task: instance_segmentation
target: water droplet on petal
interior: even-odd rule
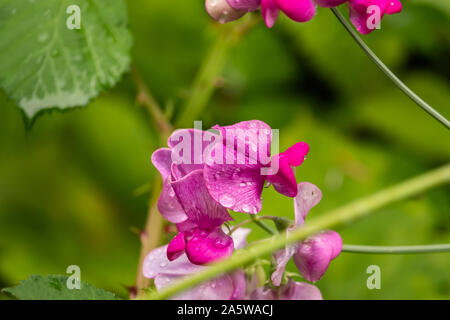
[[[219,202],[221,205],[227,208],[228,208],[232,207],[235,203],[235,199],[231,196],[226,194],[220,197]]]

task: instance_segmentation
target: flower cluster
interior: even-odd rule
[[[224,23],[238,19],[248,12],[257,10],[259,7],[267,27],[271,28],[275,23],[279,15],[280,11],[293,20],[299,22],[305,22],[311,20],[316,13],[316,6],[327,8],[335,7],[348,2],[351,21],[360,33],[367,34],[373,31],[377,26],[385,14],[393,14],[402,11],[402,3],[398,0],[206,0],[205,4],[208,14],[217,21]]]
[[[278,193],[294,198],[295,223],[284,232],[289,232],[303,225],[308,211],[321,200],[321,191],[310,183],[297,184],[294,173],[295,167],[300,166],[309,151],[309,146],[301,141],[281,153],[270,156],[273,134],[271,129],[265,122],[252,120],[225,127],[215,126],[210,130],[184,129],[176,131],[169,137],[168,148],[157,149],[152,156],[152,162],[162,176],[163,186],[158,203],[158,208],[163,217],[176,225],[178,232],[167,246],[152,250],[145,259],[143,272],[146,277],[155,279],[155,285],[158,290],[189,275],[207,268],[206,264],[229,257],[235,250],[245,247],[249,230],[241,228],[232,233],[227,233],[224,224],[232,219],[227,210],[256,215],[262,208],[261,196],[264,186],[272,185]],[[320,279],[326,270],[331,260],[337,257],[341,250],[342,242],[338,234],[332,231],[326,231],[275,253],[276,270],[272,275],[272,287],[248,285],[243,269],[224,275],[179,295],[176,299],[262,299],[271,297],[285,299],[321,299],[320,291],[312,284],[282,281],[286,264],[292,256],[301,274],[306,280],[314,282]]]

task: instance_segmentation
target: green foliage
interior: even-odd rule
[[[34,275],[25,280],[21,281],[20,284],[14,287],[3,289],[4,292],[22,300],[119,300],[113,293],[92,286],[87,283],[81,282],[80,289],[68,289],[67,284],[68,276],[50,275],[46,277],[38,275]]]
[[[448,161],[450,139],[446,131],[393,86],[365,56],[328,9],[318,8],[318,13],[312,21],[302,24],[280,20],[271,31],[259,24],[231,52],[219,90],[201,116],[205,128],[215,124],[227,124],[250,119],[261,119],[280,131],[280,148],[284,149],[298,141],[307,141],[312,148],[307,160],[297,171],[297,180],[313,182],[323,190],[323,200],[311,213],[307,221],[329,210],[435,167]],[[9,287],[32,274],[62,273],[69,264],[80,264],[87,282],[127,297],[126,287],[134,284],[140,245],[139,238],[129,231],[131,227],[142,227],[145,223],[149,194],[136,197],[133,191],[154,178],[160,178],[150,163],[151,152],[157,147],[158,133],[148,120],[146,112],[135,105],[135,90],[130,77],[125,77],[119,85],[96,99],[89,106],[66,114],[53,112],[39,118],[29,132],[24,128],[20,111],[0,92],[0,287]],[[128,6],[131,33],[135,41],[133,61],[159,102],[174,101],[176,115],[188,95],[192,80],[217,32],[211,30],[221,27],[211,22],[204,10],[202,1],[164,1],[130,0]],[[448,55],[450,44],[448,29],[449,17],[428,0],[404,1],[404,12],[383,18],[382,29],[363,38],[388,66],[417,93],[445,116],[450,117]],[[446,254],[399,256],[361,255],[345,253],[334,260],[324,278],[317,283],[326,299],[450,299],[450,256]],[[367,219],[338,230],[347,244],[376,245],[414,245],[450,242],[449,188],[443,187],[383,209]],[[263,191],[264,214],[293,218],[293,201],[268,188]],[[382,290],[368,290],[366,268],[373,263],[381,267]],[[4,56],[3,44],[6,38],[0,36],[0,69],[13,64],[16,58],[12,55]],[[248,241],[259,240],[267,235],[256,226]],[[0,9],[8,2],[17,5],[22,1],[0,0]],[[237,222],[247,219],[246,215],[234,213]],[[287,270],[296,271],[292,262]]]
[[[113,86],[128,68],[130,61],[129,53],[131,45],[131,36],[127,28],[127,10],[123,0],[53,0],[27,1],[5,0],[0,2],[0,84],[22,109],[30,119],[42,110],[54,107],[64,109],[72,107],[86,105],[90,99],[96,96],[102,88]],[[78,5],[81,10],[81,28],[71,30],[65,24],[72,14],[65,12],[70,5]]]

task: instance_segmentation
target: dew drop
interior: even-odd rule
[[[231,196],[226,194],[220,197],[219,202],[221,205],[227,208],[228,208],[232,207],[235,203],[235,199]]]

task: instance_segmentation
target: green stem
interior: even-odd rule
[[[258,226],[265,231],[272,235],[278,234],[274,231],[263,222],[259,220],[262,220],[255,217],[252,214],[251,219],[257,226]],[[271,219],[273,218],[272,216]]]
[[[192,127],[193,123],[201,114],[207,105],[217,86],[217,81],[221,75],[226,62],[229,50],[234,42],[235,43],[258,21],[254,15],[247,15],[242,21],[229,25],[220,26],[220,33],[210,49],[202,64],[191,89],[189,97],[176,124],[177,127]]]
[[[450,122],[442,115],[418,96],[397,77],[376,55],[365,43],[359,36],[349,23],[344,17],[336,6],[330,9],[342,24],[351,36],[368,56],[378,67],[381,71],[385,73],[388,78],[402,91],[412,100],[425,111],[446,127],[448,129],[450,129]]]
[[[427,253],[450,252],[450,244],[437,244],[435,245],[429,245],[407,246],[374,246],[352,245],[344,245],[342,251],[345,252],[354,253],[377,254],[408,254]]]
[[[143,294],[140,298],[155,299],[165,299],[205,281],[250,263],[261,256],[269,254],[292,243],[298,242],[313,234],[325,229],[340,226],[358,218],[362,218],[371,212],[395,201],[412,196],[438,185],[450,182],[450,164],[447,165],[383,190],[372,195],[355,201],[347,205],[324,214],[320,217],[310,221],[307,225],[294,231],[288,235],[284,234],[279,235],[237,251],[231,258],[219,262],[212,265],[204,271],[195,274],[157,293],[148,294],[148,293]]]
[[[277,234],[273,230],[260,220],[266,219],[269,220],[274,220],[278,218],[274,216],[258,216],[256,217],[252,215],[251,218],[245,220],[239,223],[232,228],[230,232],[230,236],[232,234],[238,229],[248,224],[253,223],[261,222],[261,224],[257,224],[262,228],[267,232],[272,235]]]

